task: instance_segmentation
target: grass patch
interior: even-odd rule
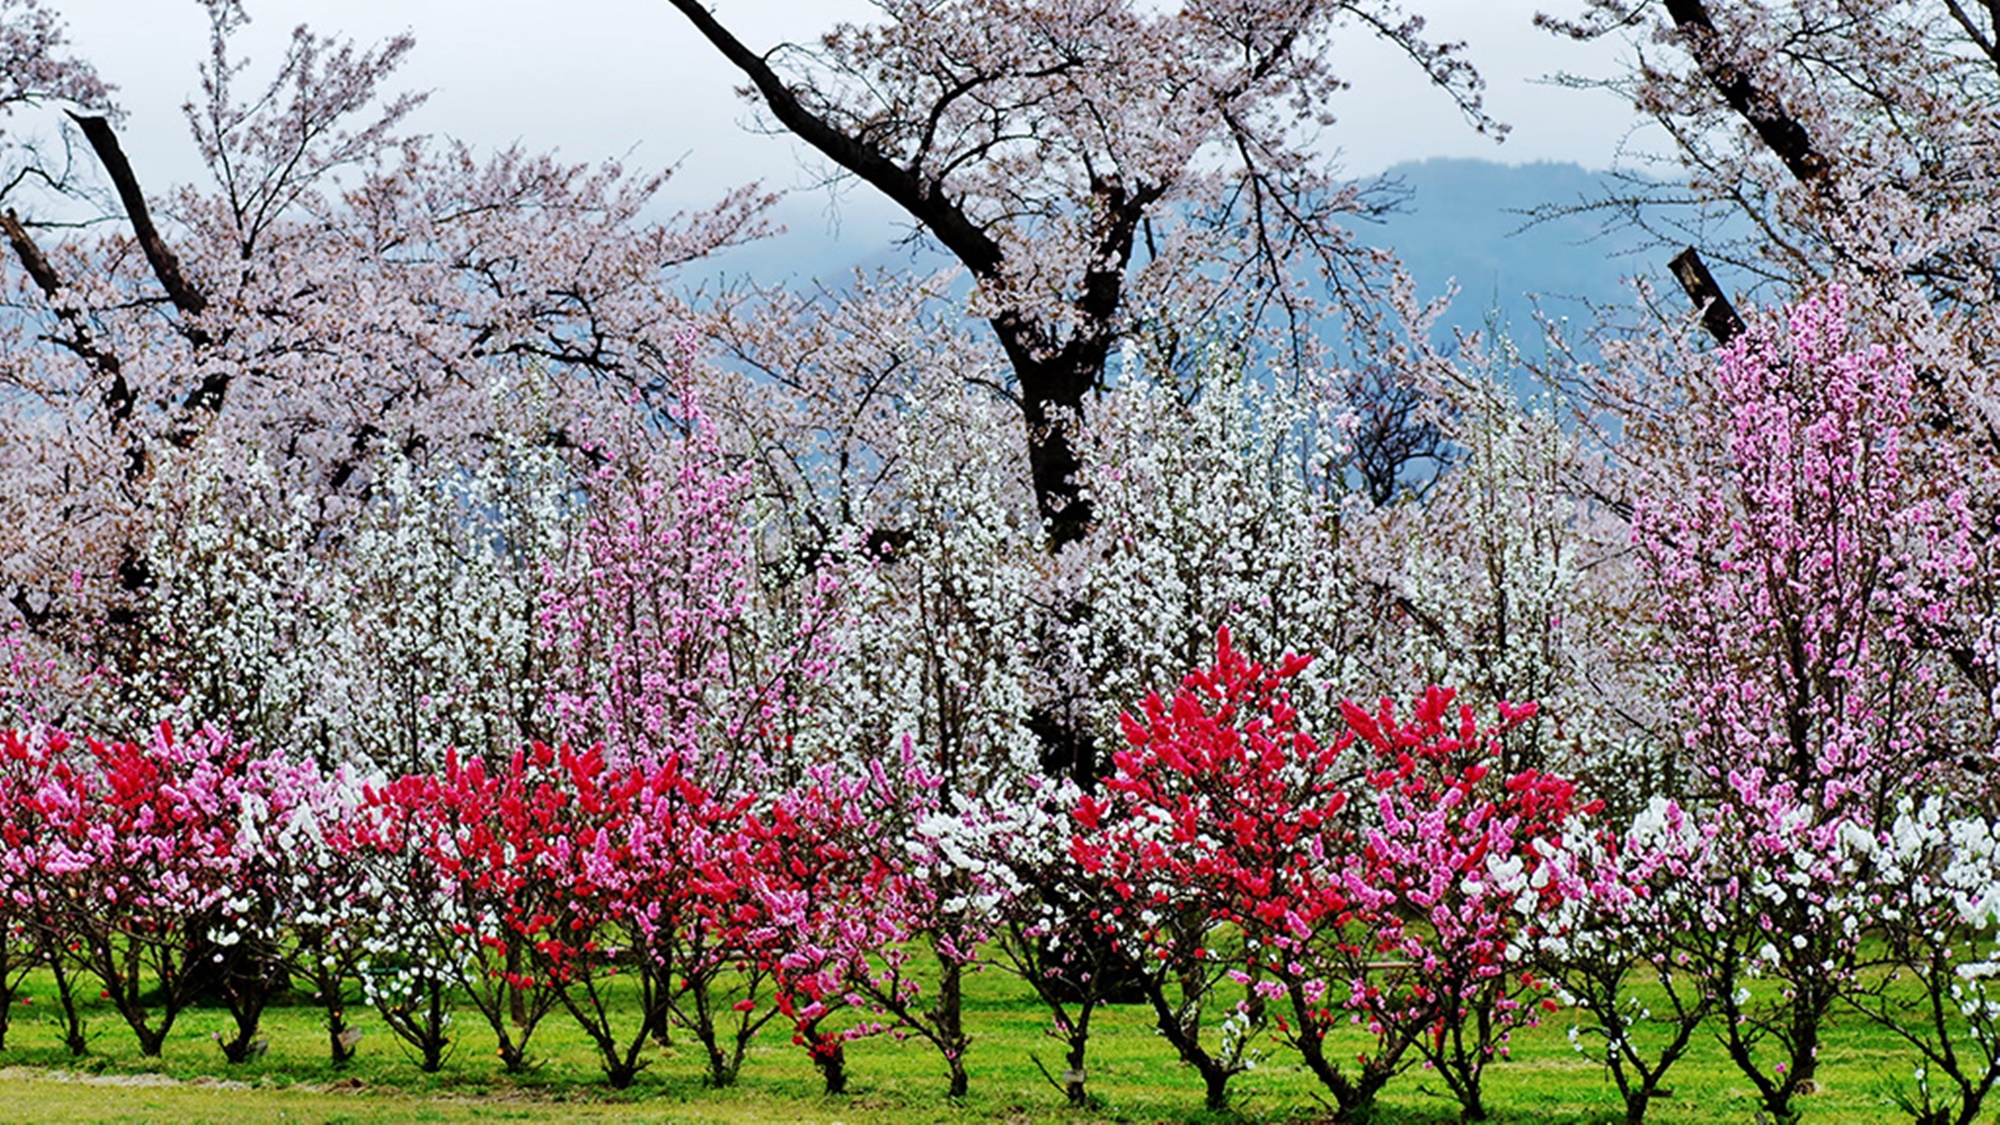
[[[784,1122],[788,1125],[1003,1121],[1016,1124],[1323,1121],[1330,1113],[1312,1078],[1283,1046],[1268,1040],[1262,1065],[1232,1082],[1236,1109],[1222,1116],[1201,1112],[1201,1083],[1153,1032],[1149,1009],[1117,1005],[1102,1012],[1091,1047],[1090,1085],[1100,1104],[1089,1111],[1070,1111],[1034,1065],[1033,1054],[1058,1071],[1059,1045],[1042,1034],[1043,1012],[1019,980],[991,970],[968,978],[966,1022],[976,1038],[967,1060],[972,1091],[961,1103],[945,1099],[946,1068],[929,1045],[880,1037],[849,1045],[850,1095],[826,1099],[806,1054],[773,1026],[754,1044],[736,1088],[707,1088],[699,1048],[682,1032],[671,1049],[648,1048],[650,1063],[627,1091],[607,1088],[588,1042],[561,1012],[549,1017],[533,1041],[539,1067],[522,1077],[504,1074],[478,1017],[458,1019],[456,1051],[441,1074],[423,1075],[373,1014],[358,1006],[351,1013],[367,1032],[349,1066],[330,1066],[319,1010],[308,1004],[271,1007],[262,1027],[271,1047],[264,1057],[231,1067],[210,1034],[226,1029],[225,1011],[194,1007],[176,1024],[161,1059],[146,1060],[108,1002],[87,1004],[92,1053],[76,1060],[62,1047],[51,981],[31,977],[0,1057],[0,1120],[27,1122],[143,1122],[290,1121],[334,1123],[498,1121]],[[1622,1120],[1622,1105],[1602,1069],[1570,1047],[1566,1014],[1556,1013],[1545,1027],[1516,1032],[1510,1057],[1489,1069],[1487,1101],[1494,1122],[1542,1125],[1591,1125]],[[1801,1100],[1808,1120],[1866,1123],[1906,1120],[1892,1096],[1915,1066],[1888,1036],[1854,1015],[1839,1015],[1827,1032],[1817,1092]],[[1663,1123],[1742,1122],[1756,1117],[1751,1091],[1711,1040],[1704,1039],[1672,1075],[1673,1096],[1655,1102],[1649,1120]],[[1376,1122],[1397,1125],[1456,1121],[1458,1115],[1441,1082],[1413,1068],[1386,1090]],[[1367,1045],[1360,1037],[1342,1046],[1349,1057]]]

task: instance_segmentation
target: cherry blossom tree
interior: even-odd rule
[[[1978,525],[1991,528],[1996,499],[1988,486],[2000,439],[1992,363],[1995,242],[1980,186],[1993,180],[1994,96],[2000,85],[2000,50],[1993,6],[1941,0],[1825,5],[1784,0],[1680,0],[1654,5],[1615,0],[1588,0],[1580,18],[1543,21],[1581,38],[1620,33],[1645,42],[1644,64],[1607,83],[1660,125],[1706,216],[1730,219],[1666,228],[1674,242],[1691,241],[1724,263],[1720,282],[1678,258],[1696,304],[1709,304],[1708,332],[1723,341],[1742,331],[1744,320],[1728,307],[1728,293],[1765,285],[1781,300],[1800,300],[1836,283],[1847,287],[1847,317],[1870,338],[1905,348],[1914,373],[1911,441],[1950,449],[1930,471],[1960,465]],[[1634,396],[1652,411],[1674,407],[1658,376],[1686,365],[1674,346],[1655,339],[1622,353],[1632,383],[1654,382],[1655,391]],[[1975,629],[1939,638],[1962,674],[1991,696],[1990,642]],[[1641,222],[1669,224],[1675,212],[1647,199],[1679,190],[1663,186],[1629,201]],[[1981,581],[1975,594],[1989,619],[1997,602],[1991,581]]]
[[[1198,4],[1157,12],[1120,0],[1084,4],[884,3],[879,23],[839,25],[813,46],[787,45],[767,54],[749,47],[696,0],[676,0],[675,7],[744,77],[772,121],[893,201],[973,275],[973,311],[988,322],[1013,371],[1037,508],[1054,545],[1075,541],[1090,524],[1091,502],[1081,491],[1073,427],[1088,395],[1105,384],[1107,363],[1130,326],[1158,320],[1195,336],[1238,315],[1248,324],[1279,323],[1287,350],[1310,347],[1314,272],[1342,299],[1372,272],[1372,259],[1339,224],[1371,203],[1312,153],[1309,141],[1343,86],[1327,55],[1345,33],[1371,34],[1412,60],[1483,129],[1499,129],[1479,109],[1479,80],[1455,47],[1424,40],[1422,20],[1387,2]]]
[[[570,166],[512,149],[489,156],[404,135],[401,124],[420,99],[385,92],[391,73],[412,47],[405,37],[365,50],[300,31],[259,82],[231,46],[246,17],[233,2],[214,0],[213,47],[188,116],[213,183],[172,193],[163,222],[101,104],[79,113],[76,127],[117,198],[117,233],[62,233],[31,216],[9,221],[4,364],[6,439],[7,600],[39,640],[63,650],[81,669],[120,668],[144,648],[149,596],[158,583],[143,550],[154,520],[152,480],[162,463],[200,438],[226,463],[260,456],[321,551],[339,545],[347,521],[373,496],[383,454],[394,451],[441,479],[497,450],[493,435],[512,433],[575,458],[580,418],[662,392],[677,360],[673,334],[688,317],[664,281],[675,267],[758,231],[763,197],[746,189],[711,210],[658,224],[641,217],[665,178]],[[44,99],[100,97],[86,69],[66,61],[48,13],[17,1],[5,10],[9,81]],[[529,378],[542,379],[561,410],[511,426]]]

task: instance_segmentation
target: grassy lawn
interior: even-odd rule
[[[1149,1013],[1131,1005],[1102,1012],[1091,1054],[1091,1085],[1101,1104],[1094,1111],[1070,1111],[1033,1064],[1031,1053],[1059,1070],[1057,1044],[1041,1035],[1042,1012],[1014,978],[991,970],[970,980],[967,1021],[977,1037],[968,1059],[972,1092],[960,1105],[944,1099],[944,1067],[926,1043],[877,1038],[849,1046],[852,1094],[826,1099],[807,1057],[774,1027],[759,1038],[735,1089],[709,1090],[693,1040],[660,1052],[629,1091],[607,1089],[589,1045],[564,1014],[551,1015],[533,1041],[541,1067],[520,1079],[503,1074],[475,1014],[458,1024],[458,1051],[439,1075],[423,1075],[370,1012],[356,1060],[343,1069],[330,1067],[316,1007],[274,1007],[266,1016],[267,1056],[239,1066],[228,1066],[210,1035],[227,1022],[222,1010],[192,1009],[176,1025],[162,1059],[144,1061],[109,1005],[90,1005],[91,1053],[79,1061],[61,1048],[50,983],[31,978],[28,1005],[18,1005],[0,1064],[0,1120],[27,1122],[353,1122],[570,1121],[861,1123],[916,1122],[1204,1122],[1200,1083],[1152,1032]],[[1516,1034],[1511,1058],[1490,1069],[1487,1101],[1494,1121],[1554,1125],[1619,1120],[1623,1109],[1609,1078],[1567,1042],[1568,1018],[1560,1012],[1545,1027]],[[1821,1090],[1802,1102],[1809,1119],[1836,1122],[1903,1121],[1892,1095],[1898,1082],[1907,1086],[1912,1066],[1888,1038],[1851,1016],[1837,1023],[1822,1054]],[[1749,1088],[1712,1043],[1706,1043],[1674,1072],[1674,1096],[1656,1102],[1649,1119],[1661,1122],[1742,1122],[1756,1116]],[[1227,1120],[1291,1121],[1326,1117],[1314,1083],[1287,1050],[1271,1042],[1264,1065],[1231,1083],[1239,1107]],[[1457,1120],[1441,1083],[1413,1069],[1387,1090],[1378,1120],[1396,1125]]]

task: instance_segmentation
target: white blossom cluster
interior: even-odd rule
[[[1330,473],[1342,440],[1338,403],[1301,391],[1280,374],[1260,379],[1237,367],[1216,366],[1193,391],[1162,381],[1132,360],[1117,388],[1100,399],[1086,429],[1087,488],[1099,523],[1089,538],[1067,550],[1060,573],[1074,599],[1091,610],[1066,632],[1072,670],[1102,702],[1092,718],[1101,737],[1115,746],[1118,711],[1134,707],[1150,690],[1170,691],[1184,673],[1212,659],[1217,630],[1227,625],[1243,650],[1273,661],[1285,653],[1319,654],[1319,662],[1300,680],[1299,693],[1306,701],[1345,689],[1355,676],[1347,657],[1358,626],[1351,574],[1354,565],[1342,539],[1343,487]]]
[[[367,762],[404,770],[424,768],[451,745],[482,749],[517,744],[543,702],[544,660],[535,643],[543,564],[563,551],[575,504],[566,470],[551,452],[505,436],[485,459],[465,467],[429,468],[391,451],[375,463],[367,502],[347,520],[323,520],[306,490],[290,487],[266,459],[217,444],[199,444],[155,481],[160,504],[173,517],[157,522],[145,555],[153,580],[140,651],[134,654],[101,725],[116,730],[119,717],[177,715],[227,725],[239,738],[306,749],[325,762]]]

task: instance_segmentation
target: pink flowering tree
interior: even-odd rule
[[[1381,1034],[1400,1028],[1425,1064],[1443,1079],[1466,1120],[1484,1120],[1484,1067],[1507,1054],[1510,1030],[1533,1025],[1556,1004],[1532,969],[1531,924],[1574,890],[1551,859],[1559,853],[1571,818],[1602,807],[1582,800],[1567,779],[1533,769],[1502,773],[1504,737],[1534,716],[1537,706],[1500,704],[1498,721],[1484,727],[1450,689],[1431,687],[1416,699],[1407,718],[1399,718],[1387,700],[1372,714],[1350,703],[1342,707],[1350,728],[1373,755],[1366,776],[1375,802],[1350,886],[1356,910],[1370,922],[1371,973],[1355,979],[1349,1000]]]
[[[268,802],[245,785],[251,753],[210,728],[180,738],[164,723],[147,744],[88,742],[86,757],[54,761],[32,802],[48,837],[39,859],[59,925],[74,943],[72,959],[100,982],[106,997],[131,1029],[144,1055],[157,1057],[178,1015],[208,987],[220,985],[238,1026],[223,1048],[233,1062],[248,1057],[258,1017],[277,981],[276,920],[268,885],[245,855],[243,809]]]
[[[37,884],[30,857],[21,854],[37,834],[30,801],[45,767],[47,734],[0,727],[0,1049],[4,1049],[19,989],[29,973],[42,962],[48,944],[35,920],[42,908],[37,902]]]
[[[186,787],[189,800],[211,805],[235,834],[228,847],[234,865],[233,878],[218,903],[204,940],[213,947],[212,960],[220,966],[219,990],[235,1026],[232,1034],[217,1039],[232,1064],[262,1055],[269,1043],[256,1035],[262,1013],[279,988],[287,985],[287,946],[293,937],[287,877],[299,858],[288,845],[295,837],[293,821],[313,815],[322,779],[312,760],[278,751],[244,751],[219,770],[198,772]]]
[[[915,1037],[935,1048],[946,1067],[948,1098],[962,1098],[970,1085],[965,1059],[974,1039],[964,1020],[964,978],[984,968],[980,950],[990,941],[1011,887],[998,873],[990,846],[1008,791],[979,794],[952,787],[946,776],[932,771],[914,740],[905,736],[892,768],[877,760],[866,765],[867,784],[856,791],[870,830],[851,839],[851,846],[866,848],[870,874],[849,892],[865,895],[881,929],[856,931],[865,944],[894,935],[877,949],[855,944],[847,963],[850,998],[897,1038]]]
[[[1695,385],[1686,412],[1692,444],[1674,479],[1660,472],[1635,517],[1634,537],[1647,562],[1690,706],[1685,738],[1699,777],[1700,820],[1714,818],[1725,863],[1714,879],[1735,891],[1714,919],[1727,933],[1703,967],[1716,1000],[1723,1044],[1770,1114],[1786,1122],[1797,1116],[1792,1100],[1812,1080],[1824,1018],[1851,977],[1860,941],[1856,913],[1836,890],[1861,863],[1860,847],[1884,823],[1896,793],[1960,787],[1959,762],[1986,760],[1994,748],[1947,733],[1978,731],[1987,701],[1953,654],[1968,614],[1965,595],[1978,567],[1972,518],[1945,462],[1929,458],[1911,410],[1917,375],[1904,351],[1849,340],[1845,293],[1837,287],[1793,307],[1783,322],[1761,321],[1723,352],[1708,385]]]
[[[72,1055],[82,1056],[89,1047],[77,992],[79,969],[71,957],[71,937],[63,911],[61,883],[44,862],[46,851],[56,840],[45,824],[37,795],[75,748],[68,736],[51,728],[0,729],[0,851],[0,886],[4,886],[5,962],[0,968],[0,981],[9,1008],[25,975],[37,965],[45,965],[54,977],[64,1045]]]
[[[679,398],[669,422],[680,431],[652,461],[612,461],[597,473],[589,491],[592,514],[566,566],[554,567],[541,616],[544,643],[555,654],[557,685],[547,704],[556,733],[575,747],[600,743],[613,767],[656,762],[674,755],[713,788],[735,792],[758,784],[786,743],[786,726],[806,684],[825,674],[832,605],[823,575],[808,576],[796,617],[784,618],[762,595],[748,466],[728,452],[691,389],[695,336],[680,338]]]
[[[594,747],[570,758],[599,764],[570,770],[572,786],[602,786],[629,776],[641,788],[623,798],[672,808],[645,852],[598,869],[611,882],[580,893],[562,907],[619,931],[604,942],[644,951],[636,964],[653,979],[648,1031],[665,1040],[671,1020],[689,1026],[708,1053],[710,1081],[732,1084],[751,1037],[776,1011],[758,999],[769,984],[769,968],[746,950],[740,913],[755,914],[745,873],[737,869],[736,818],[798,767],[791,750],[829,663],[840,600],[830,571],[812,571],[785,579],[760,564],[761,541],[745,463],[728,453],[692,391],[694,335],[679,340],[678,400],[666,422],[679,431],[653,461],[610,461],[591,482],[591,516],[565,564],[553,567],[540,621],[558,685],[548,701],[549,723],[572,747]],[[612,1080],[628,1081],[638,1062],[627,1041],[602,1028]],[[564,952],[563,974],[582,972],[576,957]],[[638,807],[623,807],[621,826],[645,815]],[[586,1001],[590,1022],[604,1025],[606,1014]],[[680,881],[701,872],[698,889]]]
[[[821,1074],[826,1094],[847,1092],[846,1044],[888,1029],[871,1011],[860,986],[873,979],[874,968],[905,936],[887,886],[895,870],[883,861],[895,848],[888,826],[878,815],[880,774],[846,772],[821,765],[808,770],[804,781],[778,795],[768,808],[745,816],[741,840],[743,867],[755,912],[744,935],[747,950],[773,975],[775,1009],[791,1026],[793,1043],[803,1048]]]

